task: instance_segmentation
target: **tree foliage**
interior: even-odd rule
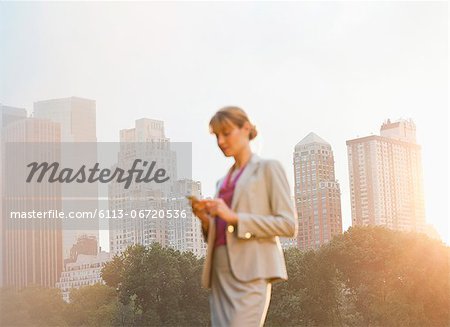
[[[380,227],[352,227],[344,233],[334,237],[332,241],[318,249],[304,252],[294,249],[285,250],[285,255],[289,278],[287,282],[274,283],[266,326],[450,326],[449,319],[450,302],[449,267],[450,248],[441,242],[429,238],[424,234],[400,232]],[[209,291],[201,288],[200,281],[203,259],[198,259],[191,252],[183,253],[155,244],[148,247],[138,245],[130,247],[123,253],[114,257],[102,270],[102,277],[107,285],[94,285],[72,290],[69,305],[63,301],[59,290],[32,286],[18,292],[5,288],[0,291],[1,311],[0,326],[210,326],[208,295]]]

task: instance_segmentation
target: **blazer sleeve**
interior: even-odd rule
[[[207,244],[208,241],[208,230],[203,228],[203,225],[201,225],[201,228],[204,240]],[[220,178],[216,183],[216,191],[218,187],[221,180]],[[210,222],[211,220],[213,218],[210,218]],[[211,225],[211,222],[210,223]]]
[[[208,241],[208,230],[204,229],[202,224],[201,227],[201,228],[204,240],[207,244]]]
[[[297,236],[298,230],[298,222],[293,204],[290,198],[290,190],[286,175],[281,163],[277,160],[267,160],[264,164],[264,174],[267,181],[270,205],[272,210],[272,215],[265,215],[249,213],[237,213],[238,217],[237,228],[237,236],[244,239],[270,237],[276,236],[293,238]]]

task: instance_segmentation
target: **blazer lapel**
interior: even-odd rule
[[[231,209],[234,210],[237,204],[241,194],[247,183],[247,181],[252,175],[258,166],[260,161],[260,157],[255,153],[253,153],[247,165],[238,180],[235,186],[232,202]]]
[[[217,186],[216,185],[216,189],[215,193],[214,198],[217,198],[219,196],[219,192],[224,179],[226,178],[226,175],[220,179]]]
[[[256,153],[252,153],[252,155],[244,170],[236,183],[232,201],[231,209],[234,210],[238,202],[239,197],[242,190],[245,186],[246,182],[251,176],[258,166],[261,159]],[[227,176],[231,168],[230,168],[228,172],[219,181],[216,190],[214,198],[218,197],[221,186],[224,180]]]

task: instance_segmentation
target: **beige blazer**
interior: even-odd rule
[[[245,282],[260,278],[268,279],[272,282],[287,280],[287,274],[284,256],[278,237],[296,237],[298,232],[298,219],[291,199],[289,186],[285,172],[278,160],[263,159],[253,152],[251,158],[236,184],[232,201],[231,209],[237,213],[239,218],[236,227],[228,224],[226,234],[227,248],[232,272],[238,280]],[[207,253],[204,263],[202,275],[202,287],[211,288],[211,266],[214,253],[215,231],[215,220],[211,215],[208,231],[203,233],[207,246]],[[217,181],[215,197],[217,197],[222,182],[226,175]]]

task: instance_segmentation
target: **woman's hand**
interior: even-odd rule
[[[206,209],[210,214],[214,216],[216,215],[227,222],[228,223],[234,225],[236,225],[238,221],[238,217],[236,213],[230,209],[223,199],[219,198],[215,199],[209,200],[205,200],[206,204]]]
[[[209,213],[207,210],[206,205],[206,201],[208,200],[197,200],[192,202],[192,210],[195,216],[197,216],[201,221],[202,225],[206,230],[209,223]]]

